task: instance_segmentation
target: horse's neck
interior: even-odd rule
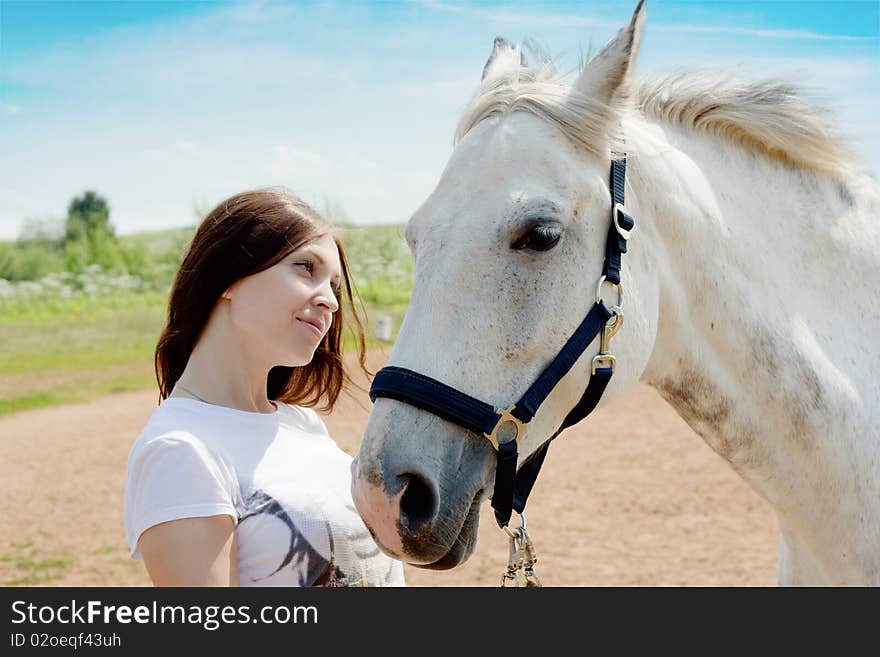
[[[880,323],[875,295],[880,283],[873,249],[861,248],[846,227],[869,232],[868,239],[880,247],[880,234],[857,209],[865,200],[847,183],[785,165],[707,137],[696,137],[667,127],[664,132],[643,123],[632,130],[641,141],[632,159],[632,210],[646,228],[633,239],[633,250],[645,248],[659,276],[658,339],[642,379],[656,388],[678,413],[776,509],[785,541],[807,541],[812,548],[790,551],[792,576],[818,582],[831,577],[859,580],[865,569],[846,565],[863,564],[870,556],[850,554],[849,562],[829,564],[827,552],[837,537],[861,531],[871,535],[861,549],[873,550],[875,566],[880,548],[877,469],[880,462],[880,442],[876,438],[877,389],[869,374],[880,370],[878,356],[865,352]]]

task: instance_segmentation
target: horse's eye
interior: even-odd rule
[[[557,225],[538,224],[529,229],[530,230],[512,244],[511,248],[515,250],[520,250],[527,249],[535,251],[546,251],[551,249],[556,246],[561,237],[561,230]]]

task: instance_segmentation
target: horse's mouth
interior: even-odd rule
[[[479,490],[475,496],[456,537],[452,545],[445,555],[433,562],[425,564],[413,564],[420,568],[435,570],[446,570],[454,568],[468,559],[472,554],[476,544],[480,505],[483,497],[483,491]]]

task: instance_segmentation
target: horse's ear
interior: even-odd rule
[[[494,39],[493,49],[485,65],[484,66],[481,79],[484,80],[488,77],[494,77],[499,75],[503,72],[513,68],[526,67],[528,66],[526,59],[520,48],[499,36]]]
[[[627,96],[629,79],[635,66],[646,14],[646,0],[640,0],[628,25],[623,28],[586,65],[573,85],[574,89],[587,96],[598,100],[609,105],[615,105]]]

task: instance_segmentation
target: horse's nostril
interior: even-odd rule
[[[437,497],[429,483],[421,475],[410,473],[405,473],[399,476],[404,482],[405,489],[400,501],[400,523],[411,532],[415,532],[423,525],[433,519],[436,513]]]

